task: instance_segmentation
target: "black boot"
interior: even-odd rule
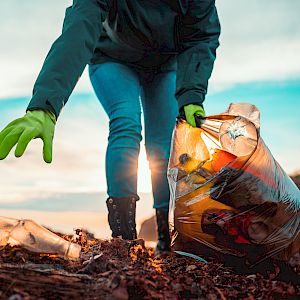
[[[110,227],[112,231],[112,238],[120,237],[126,240],[132,240],[137,238],[136,225],[135,219],[136,215],[136,202],[140,199],[134,196],[128,197],[109,197],[106,202],[108,209],[108,219]]]
[[[157,254],[161,254],[165,252],[169,252],[170,250],[170,246],[171,240],[169,232],[168,214],[168,210],[162,209],[156,209],[156,218],[157,224],[158,238],[158,242],[157,244],[155,253]]]

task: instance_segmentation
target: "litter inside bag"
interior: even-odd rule
[[[275,259],[286,262],[291,266],[300,265],[300,248],[299,225],[300,191],[294,183],[276,161],[260,136],[259,131],[260,126],[259,111],[253,104],[231,104],[225,113],[204,118],[200,128],[191,127],[185,120],[177,120],[173,135],[171,154],[168,171],[168,178],[171,192],[170,207],[170,223],[173,249],[199,255],[204,258],[213,258],[223,261],[229,257],[236,257],[246,259],[249,265],[254,265],[268,258]]]

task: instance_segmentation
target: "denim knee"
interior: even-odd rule
[[[123,111],[122,113],[116,113],[110,118],[109,125],[109,142],[121,145],[127,147],[134,147],[141,142],[142,138],[141,132],[142,130],[140,113],[136,113]]]

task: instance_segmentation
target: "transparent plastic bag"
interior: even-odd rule
[[[250,266],[269,258],[287,262],[290,266],[300,265],[300,255],[299,250],[300,240],[299,231],[300,191],[294,183],[275,160],[260,136],[259,131],[260,126],[259,111],[254,105],[245,103],[231,104],[225,113],[204,118],[200,128],[191,127],[186,121],[178,119],[173,134],[171,154],[168,170],[168,178],[171,192],[170,207],[170,223],[173,250],[182,251],[222,261],[231,258],[244,258]]]

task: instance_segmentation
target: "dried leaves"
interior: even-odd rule
[[[131,242],[118,239],[107,241],[92,239],[85,233],[78,234],[73,241],[80,243],[84,250],[81,259],[77,261],[67,261],[54,256],[38,255],[17,247],[12,248],[6,247],[0,250],[0,299],[34,299],[38,298],[51,299],[66,299],[83,297],[87,299],[168,299],[260,299],[297,298],[300,294],[298,287],[288,283],[264,279],[261,274],[239,275],[216,263],[203,264],[190,258],[177,256],[173,254],[165,257],[155,258],[153,249],[146,248],[142,240]]]

